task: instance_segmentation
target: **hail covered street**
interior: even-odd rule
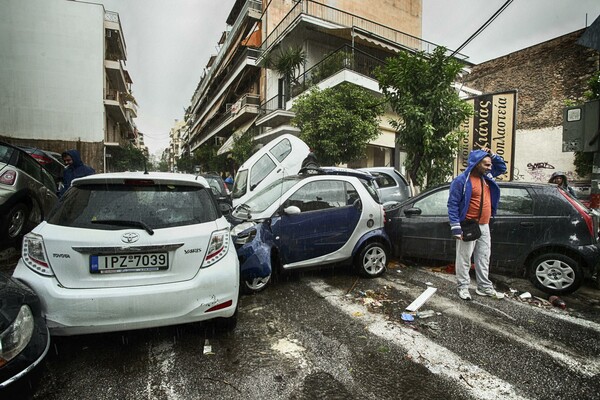
[[[546,303],[548,296],[536,290],[523,279],[492,275],[494,282],[508,297],[498,300],[476,296],[469,302],[460,300],[455,291],[454,276],[440,268],[406,265],[392,261],[386,275],[373,280],[361,279],[342,267],[285,275],[260,294],[241,296],[238,326],[234,333],[216,332],[209,323],[120,333],[54,338],[41,380],[32,397],[38,399],[397,399],[597,399],[600,392],[600,296],[597,289],[589,282],[574,294],[563,297],[568,307],[564,310]],[[402,311],[428,288],[438,289],[419,309],[420,317],[411,322],[402,319]],[[533,296],[524,300],[518,296],[527,291]]]

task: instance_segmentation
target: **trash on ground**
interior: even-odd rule
[[[214,353],[212,351],[212,347],[210,344],[208,339],[206,339],[204,344],[203,353],[205,355],[214,355]]]
[[[431,282],[426,282],[425,284],[428,286],[432,286],[434,284]]]
[[[362,312],[358,311],[354,312],[352,315],[355,317],[361,317],[365,315]]]
[[[401,315],[401,319],[405,321],[411,322],[414,321],[414,315],[410,313],[404,312]]]
[[[530,299],[532,297],[531,293],[527,292],[524,292],[519,295],[519,297],[522,299]]]
[[[407,307],[406,310],[415,312],[434,294],[437,290],[437,288],[433,287],[430,286]]]
[[[553,306],[563,309],[563,310],[566,309],[566,304],[560,297],[556,296],[550,296],[549,301]]]
[[[421,311],[417,312],[417,318],[422,319],[428,318],[433,316],[436,315],[435,311],[431,310],[423,310],[425,311]]]

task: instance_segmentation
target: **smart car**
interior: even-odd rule
[[[372,176],[359,171],[343,174],[339,171],[330,174],[313,170],[311,173],[286,177],[274,182],[235,209],[233,215],[240,222],[231,229],[241,266],[243,291],[256,292],[264,289],[269,282],[273,272],[277,272],[315,267],[327,264],[353,264],[359,274],[366,277],[377,277],[385,272],[390,246],[390,242],[383,228],[385,219],[382,205],[378,201],[376,190],[363,179],[352,175],[359,175],[372,180]]]
[[[42,315],[40,301],[36,294],[28,287],[0,272],[0,396],[8,396],[5,398],[22,398],[24,390],[28,388],[28,384],[19,385],[19,383],[26,383],[42,363],[49,349],[50,343],[50,335]]]
[[[74,180],[72,186],[51,215],[24,238],[21,257],[12,276],[33,289],[39,295],[48,327],[52,335],[71,335],[136,329],[180,324],[222,318],[216,322],[232,330],[236,324],[239,287],[239,264],[230,235],[229,224],[219,211],[207,181],[203,177],[182,174],[130,172],[122,173],[98,174]]]
[[[492,241],[491,260],[492,271],[501,271],[513,274],[527,276],[536,287],[550,294],[568,294],[578,289],[585,278],[593,275],[600,258],[600,250],[598,244],[598,214],[588,209],[560,188],[552,184],[508,182],[498,182],[501,192],[497,213],[490,223],[490,229]],[[456,241],[450,234],[447,206],[449,185],[444,185],[428,191],[386,210],[387,218],[386,229],[392,241],[394,254],[399,257],[454,262]]]

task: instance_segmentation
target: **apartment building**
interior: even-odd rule
[[[0,63],[0,84],[3,100],[0,104],[0,139],[17,144],[34,146],[60,152],[68,148],[75,148],[81,151],[84,160],[98,171],[103,171],[111,147],[137,142],[137,130],[134,120],[137,115],[137,105],[131,93],[132,80],[126,68],[127,52],[124,34],[118,14],[104,9],[102,4],[61,0],[4,0],[0,4],[0,49],[2,56]]]
[[[366,3],[360,0],[317,1],[313,0],[237,0],[227,20],[227,27],[219,42],[218,53],[211,57],[206,65],[186,116],[190,129],[182,144],[183,151],[191,152],[207,142],[220,144],[220,154],[228,152],[236,138],[251,129],[257,142],[265,143],[284,133],[299,134],[298,129],[289,123],[294,115],[292,108],[295,98],[316,85],[322,89],[335,86],[345,82],[353,82],[381,96],[373,70],[399,51],[433,51],[437,45],[421,39],[422,19],[422,0],[373,0]],[[361,162],[362,166],[385,165],[401,165],[400,156],[395,148],[395,132],[388,122],[392,115],[384,115],[380,122],[381,135],[369,145],[367,159]],[[306,55],[306,61],[290,86],[276,71],[264,67],[266,55],[283,51],[288,48],[301,48]]]

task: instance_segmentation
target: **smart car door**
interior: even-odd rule
[[[348,240],[355,229],[361,214],[360,202],[348,194],[353,192],[352,184],[339,180],[320,180],[307,183],[283,202],[282,210],[294,205],[300,209],[300,213],[296,214],[281,213],[280,217],[276,219],[272,225],[273,235],[281,257],[284,264],[288,264],[308,260],[335,252],[341,248]]]

